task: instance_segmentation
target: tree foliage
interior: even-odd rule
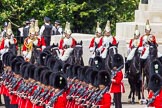
[[[129,21],[133,21],[134,19],[134,11],[138,6],[139,0],[1,0],[0,3],[1,10],[0,11],[0,24],[2,25],[4,21],[11,21],[15,25],[22,26],[24,21],[29,19],[30,18],[34,17],[34,18],[39,20],[39,24],[42,25],[44,16],[49,16],[52,20],[53,23],[56,19],[59,19],[62,23],[63,28],[65,23],[67,21],[71,22],[71,27],[73,31],[73,32],[90,33],[94,33],[97,21],[101,22],[101,27],[103,30],[108,19],[109,21],[110,19],[111,23],[112,30],[114,33],[115,28],[115,24],[118,22]],[[14,26],[12,26],[16,29],[18,28]]]

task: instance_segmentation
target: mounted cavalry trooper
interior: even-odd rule
[[[96,53],[95,55],[96,51],[100,53],[99,56],[100,56],[103,51],[103,47],[102,44],[103,46],[102,32],[101,28],[99,27],[100,23],[98,22],[97,21],[96,35],[97,36],[93,37],[91,41],[89,46],[90,52],[94,53],[93,54],[91,58],[89,59],[93,59],[96,55]]]
[[[149,53],[149,46],[150,48],[149,43],[154,43],[152,44],[158,45],[156,41],[156,37],[152,34],[150,34],[151,30],[149,22],[149,20],[147,20],[145,28],[145,32],[146,34],[141,37],[140,40],[140,46],[144,48],[143,49],[141,59],[146,59],[148,57]],[[161,57],[162,56],[158,51],[158,57]]]
[[[12,31],[11,24],[9,21],[6,31],[6,37],[3,37],[1,43],[0,54],[2,54],[3,55],[6,51],[7,53],[11,44],[17,44],[17,41],[15,37],[14,39],[14,35]]]
[[[101,55],[102,58],[106,58],[108,50],[108,49],[110,46],[110,44],[115,45],[117,44],[117,41],[115,37],[111,35],[110,21],[108,19],[106,26],[105,27],[103,41],[103,45],[102,45],[104,50],[103,51]]]
[[[34,46],[38,46],[39,48],[41,43],[39,38],[37,37],[36,37],[35,33],[35,29],[33,23],[30,27],[29,32],[29,36],[24,40],[24,44],[22,50],[23,55],[26,61],[30,61],[32,55],[33,47]]]
[[[125,69],[126,70],[125,73],[126,71],[125,76],[127,79],[127,74],[128,74],[131,61],[134,56],[136,49],[140,47],[140,33],[138,29],[138,25],[136,25],[134,34],[134,38],[130,40],[129,45],[128,51],[128,55],[127,60],[125,64]]]
[[[72,37],[71,36],[72,33],[70,29],[70,24],[71,23],[67,22],[66,23],[64,34],[66,36],[61,38],[63,39],[60,40],[59,48],[60,52],[60,58],[62,61],[66,61],[70,55],[73,50],[73,49],[76,45],[76,40]]]
[[[161,61],[155,60],[151,63],[150,70],[151,68],[150,75],[149,84],[148,86],[150,90],[149,93],[147,102],[147,106],[149,107],[162,108],[162,66],[160,62]]]

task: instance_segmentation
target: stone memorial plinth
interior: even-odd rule
[[[128,43],[131,38],[133,37],[135,26],[136,24],[139,25],[139,29],[142,36],[145,32],[145,28],[146,20],[149,19],[151,28],[152,29],[151,33],[155,35],[157,39],[158,44],[159,43],[162,43],[162,0],[148,0],[148,4],[143,4],[139,3],[139,7],[138,10],[135,10],[135,21],[133,22],[120,22],[116,24],[116,38],[121,41],[124,42]],[[125,55],[127,51],[125,49],[124,53]]]

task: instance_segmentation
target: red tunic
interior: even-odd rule
[[[3,39],[0,46],[0,50],[5,48],[5,39]],[[14,42],[14,44],[17,44],[17,42],[16,38],[13,38]],[[17,51],[18,50],[18,46],[16,46]]]
[[[125,91],[124,86],[122,81],[123,77],[123,75],[122,71],[118,71],[120,72],[117,72],[116,76],[113,78],[115,81],[116,82],[112,82],[111,86],[110,90],[111,88],[110,92],[113,93],[121,93],[119,92],[124,93]]]
[[[41,45],[41,40],[38,38],[37,46],[40,47]],[[24,44],[22,50],[23,51],[27,51],[27,48]],[[27,42],[29,39],[30,38],[25,38],[27,39],[23,40]]]
[[[162,88],[160,92],[157,96],[156,96],[154,101],[151,105],[150,103],[150,107],[161,108],[162,108]],[[151,99],[154,94],[153,92],[150,92],[148,98],[149,99]]]
[[[65,38],[64,38],[60,40],[59,49],[65,50],[64,49],[64,47],[66,44],[64,41]],[[75,47],[76,43],[77,43],[75,39],[73,38],[72,37],[72,42],[70,43],[70,47]],[[69,40],[70,40],[70,39],[69,38]]]
[[[142,47],[144,44],[144,37],[147,35],[143,35],[140,39],[140,45],[138,46]],[[152,39],[151,38],[151,42],[154,42],[152,43],[157,44],[155,36],[150,34]]]
[[[53,108],[66,108],[67,101],[66,96],[67,96],[65,92],[60,96],[59,96],[56,102],[54,103]]]
[[[111,96],[108,92],[104,94],[101,100],[97,105],[101,106],[99,107],[102,108],[110,108],[111,104]]]
[[[94,37],[94,39],[93,37],[90,43],[89,48],[94,47],[95,47],[95,39],[98,37]],[[103,39],[101,37],[99,41],[97,44],[98,44],[97,48],[101,47],[103,42]]]

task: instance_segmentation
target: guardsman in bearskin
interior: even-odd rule
[[[24,44],[22,50],[23,55],[26,61],[30,61],[32,55],[33,47],[33,46],[40,47],[40,43],[41,43],[39,38],[37,37],[36,37],[34,25],[31,25],[29,32],[29,36],[24,40]]]
[[[17,39],[15,38],[14,37],[11,26],[11,24],[9,21],[7,28],[6,35],[7,36],[3,38],[1,43],[1,47],[0,50],[1,48],[0,53],[3,54],[6,52],[8,52],[9,48],[11,44],[15,44],[16,46],[17,42]],[[17,48],[16,51],[18,48],[17,46]]]
[[[103,45],[102,45],[104,50],[103,51],[101,55],[102,58],[106,58],[108,50],[108,49],[110,46],[109,47],[110,44],[115,45],[117,45],[118,44],[116,38],[113,36],[111,34],[110,22],[108,19],[106,26],[105,27],[103,41]]]
[[[47,105],[48,106],[49,106],[53,108],[66,108],[67,101],[66,96],[66,92],[65,92],[67,88],[67,81],[63,75],[59,73],[56,73],[53,84],[54,90],[54,95],[52,96],[51,97]]]
[[[110,108],[111,104],[111,96],[109,92],[110,85],[111,79],[111,78],[110,74],[106,71],[100,71],[99,73],[98,71],[97,79],[99,90],[101,91],[97,98],[96,97],[96,101],[93,103],[91,108]]]
[[[128,74],[131,61],[134,56],[136,50],[138,47],[140,51],[141,46],[140,48],[140,33],[138,29],[138,25],[135,26],[134,38],[130,40],[128,50],[128,55],[127,60],[125,64],[126,68],[125,66],[125,73],[124,77],[127,78]]]
[[[93,54],[91,58],[94,58],[96,54],[94,53],[98,52],[101,53],[99,55],[103,52],[103,48],[102,44],[103,46],[102,32],[101,28],[99,27],[100,23],[98,22],[97,21],[96,35],[96,37],[92,38],[91,43],[90,41],[90,45],[89,48],[91,53],[92,51]]]
[[[158,45],[156,41],[156,36],[155,36],[149,32],[151,32],[150,23],[149,25],[149,20],[147,20],[145,28],[145,32],[146,34],[141,37],[140,40],[140,47],[144,47],[143,48],[141,59],[146,59],[148,57],[149,53],[149,43],[153,44]],[[158,57],[161,57],[162,56],[158,51]]]
[[[44,20],[44,25],[41,26],[40,32],[40,36],[43,36],[45,40],[46,46],[50,46],[51,38],[52,30],[52,26],[50,22],[50,18],[49,17],[45,17]]]
[[[73,50],[73,49],[76,45],[76,41],[71,35],[72,33],[70,27],[70,23],[68,22],[66,22],[65,30],[64,33],[65,37],[61,37],[63,38],[60,40],[59,48],[60,52],[60,58],[62,61],[66,61],[70,55]]]
[[[115,108],[122,108],[121,98],[122,94],[120,94],[125,92],[124,85],[122,81],[123,77],[123,74],[121,70],[124,66],[122,65],[124,65],[124,61],[122,56],[119,54],[115,54],[113,57],[113,62],[112,64],[113,68],[112,73],[112,77],[111,81],[112,81],[111,85],[110,92],[114,94],[114,98]]]
[[[39,31],[38,20],[35,20],[35,33],[37,34],[35,34],[38,39],[39,37],[40,43],[40,48],[43,52],[44,48],[46,48],[46,45],[45,40],[43,36],[40,37],[39,35]]]
[[[143,103],[147,102],[146,103],[148,107],[150,107],[161,108],[162,106],[162,65],[159,60],[155,60],[151,62],[150,69],[150,73],[149,75],[150,77],[148,85],[149,92],[148,99],[147,101],[139,101]]]

